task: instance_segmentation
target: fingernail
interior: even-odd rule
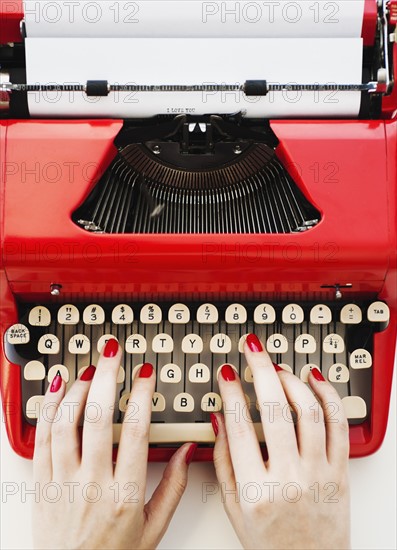
[[[280,367],[280,366],[273,362],[273,365],[276,371],[279,372],[284,370]]]
[[[186,454],[185,461],[188,466],[192,461],[194,457],[195,452],[198,446],[198,444],[197,443],[193,443],[189,448]]]
[[[216,416],[212,413],[210,413],[210,418],[212,426],[215,436],[217,436],[219,431],[219,427],[218,422]]]
[[[104,357],[111,358],[115,356],[118,352],[119,345],[117,340],[113,338],[106,343],[103,353]]]
[[[88,366],[81,375],[80,378],[80,380],[85,381],[91,381],[95,373],[96,369],[97,368],[93,365]]]
[[[325,381],[325,379],[319,370],[320,369],[314,368],[311,370],[311,374],[312,372],[314,378],[318,381]]]
[[[149,363],[144,363],[140,369],[139,374],[139,378],[148,378],[152,375],[153,371],[153,366]]]
[[[234,370],[230,365],[226,364],[224,365],[223,365],[220,372],[221,372],[222,376],[225,381],[234,381],[236,378],[236,374]]]
[[[249,334],[246,339],[247,344],[249,348],[252,352],[262,352],[263,348],[261,343],[257,336],[253,334]]]
[[[54,377],[50,388],[50,392],[55,393],[59,390],[62,384],[62,377],[60,372],[58,369],[56,376]]]

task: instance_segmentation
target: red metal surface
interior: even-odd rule
[[[115,152],[112,141],[121,126],[120,121],[10,121],[8,127],[6,166],[4,257],[12,291],[18,294],[47,294],[51,282],[62,282],[64,296],[75,293],[158,293],[165,294],[201,291],[216,294],[225,294],[237,289],[241,292],[267,292],[283,294],[290,292],[316,292],[327,282],[353,282],[353,292],[379,292],[388,268],[390,251],[388,218],[379,215],[388,210],[388,187],[373,184],[386,179],[386,142],[383,122],[315,121],[273,122],[272,126],[281,143],[278,149],[279,156],[291,171],[302,189],[322,212],[322,221],[315,229],[305,233],[267,236],[259,235],[176,235],[171,238],[166,235],[91,235],[71,222],[71,214],[92,189],[97,174],[103,170]],[[376,220],[376,233],[369,221]]]
[[[15,42],[21,42],[22,40],[20,30],[20,23],[23,18],[23,4],[22,0],[0,0],[0,44]]]
[[[377,22],[377,0],[365,0],[364,11],[363,23],[362,28],[362,35],[364,46],[372,46],[375,41],[376,28]]]
[[[21,375],[19,366],[7,363],[1,348],[5,329],[17,320],[15,303],[25,299],[50,301],[49,284],[61,282],[64,299],[118,299],[131,296],[137,297],[205,294],[214,296],[241,295],[284,297],[304,300],[327,295],[319,286],[323,284],[353,282],[352,297],[376,297],[386,300],[392,310],[389,328],[374,337],[373,404],[370,420],[362,425],[350,427],[351,456],[363,456],[376,451],[383,439],[387,423],[397,324],[396,193],[397,121],[273,121],[272,127],[281,142],[276,152],[303,191],[322,212],[322,221],[317,227],[303,234],[271,235],[92,235],[76,227],[69,216],[86,196],[115,153],[112,141],[121,127],[122,121],[6,121],[0,122],[0,152],[3,160],[0,193],[4,207],[2,247],[4,264],[0,279],[1,304],[0,365],[2,398],[6,409],[6,425],[10,441],[16,452],[26,457],[32,457],[34,429],[23,421],[21,402]],[[150,460],[167,460],[175,449],[150,449]],[[198,449],[195,460],[210,460],[212,455],[211,449]]]

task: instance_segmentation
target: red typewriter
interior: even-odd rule
[[[279,26],[250,27],[252,37],[244,39],[244,20],[220,41],[219,28],[207,14],[206,38],[192,18],[189,33],[175,24],[176,37],[170,40],[157,31],[151,39],[145,24],[134,27],[134,37],[121,20],[87,31],[83,18],[71,25],[48,25],[57,14],[51,11],[37,12],[44,4],[1,0],[0,5],[0,90],[1,310],[0,359],[1,392],[7,431],[12,448],[22,457],[32,458],[36,423],[43,394],[58,369],[68,385],[95,359],[107,338],[115,336],[123,349],[114,417],[115,446],[137,367],[148,360],[156,367],[157,382],[152,404],[150,460],[165,460],[182,441],[198,441],[197,460],[211,460],[213,440],[208,414],[222,408],[217,382],[218,367],[227,361],[238,370],[254,421],[260,425],[252,377],[241,350],[246,333],[254,332],[264,341],[273,360],[305,381],[312,366],[317,366],[340,393],[350,424],[351,457],[370,455],[380,447],[387,426],[397,329],[397,63],[396,2],[368,0],[330,3],[340,14],[325,13],[326,3],[318,2],[320,13],[304,13],[305,38],[301,27],[294,27],[293,48],[284,28],[294,16],[289,10]],[[258,55],[272,45],[277,54],[276,71],[268,59],[258,70]],[[189,55],[181,50],[189,50],[193,64],[176,64],[173,55]],[[310,17],[317,18],[318,26],[311,31]],[[229,79],[235,65],[236,79]]]

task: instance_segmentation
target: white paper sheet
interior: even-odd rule
[[[112,84],[192,84],[212,83],[242,84],[249,79],[265,79],[270,83],[360,83],[362,68],[362,38],[320,39],[162,39],[66,39],[31,38],[26,40],[27,78],[28,83],[84,83],[88,80],[102,79]],[[187,113],[194,114],[222,114],[243,111],[247,117],[354,117],[358,115],[361,94],[357,92],[276,92],[261,98],[245,97],[243,93],[157,92],[133,93],[113,93],[103,98],[89,98],[83,93],[51,93],[28,93],[29,108],[31,116],[100,117],[149,117],[154,115]]]
[[[135,38],[164,37],[172,38],[182,37],[261,38],[292,37],[303,38],[307,37],[318,38],[356,38],[361,36],[364,11],[364,0],[301,0],[297,1],[283,0],[243,0],[237,1],[223,0],[124,0],[120,1],[112,0],[24,0],[24,7],[27,37],[131,37]]]

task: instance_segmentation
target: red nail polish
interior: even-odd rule
[[[50,389],[50,392],[55,393],[61,388],[62,382],[62,377],[60,371],[58,370],[56,375],[53,379]]]
[[[253,334],[249,334],[246,339],[247,344],[249,348],[252,352],[262,352],[263,348],[261,343],[257,336]]]
[[[218,423],[217,418],[213,413],[210,413],[210,418],[212,426],[215,436],[217,436],[219,431],[219,427]]]
[[[192,461],[194,457],[195,452],[198,446],[198,444],[197,443],[193,443],[189,448],[186,454],[185,461],[188,466]]]
[[[103,353],[104,357],[110,358],[114,357],[118,353],[119,345],[117,340],[113,338],[106,343]]]
[[[236,375],[235,371],[230,365],[226,364],[224,365],[223,365],[220,372],[221,372],[222,376],[225,381],[233,381],[236,379]]]
[[[284,370],[280,367],[280,366],[273,362],[273,365],[276,371],[279,372]]]
[[[149,363],[144,363],[140,369],[139,374],[139,378],[148,378],[152,375],[153,371],[153,366]]]
[[[91,381],[95,373],[96,369],[97,368],[93,365],[91,365],[81,374],[80,379],[80,380],[85,381]]]
[[[314,368],[311,370],[311,374],[312,372],[314,378],[318,381],[325,381],[325,379],[319,370],[320,369]]]

